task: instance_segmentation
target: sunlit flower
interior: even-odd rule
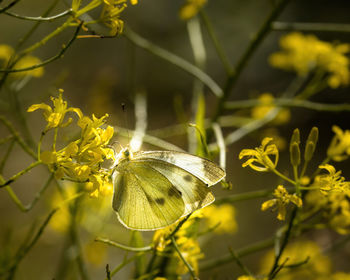
[[[319,168],[324,169],[329,172],[327,174],[316,176],[313,186],[317,186],[319,187],[321,192],[326,195],[330,192],[346,192],[350,197],[350,182],[346,182],[344,177],[341,176],[341,171],[336,171],[336,170],[332,165],[327,164],[319,166]]]
[[[253,169],[257,171],[267,171],[275,169],[277,165],[279,157],[279,152],[275,144],[268,144],[274,139],[267,137],[262,140],[261,146],[254,149],[243,149],[239,155],[239,159],[246,157],[250,157],[246,162],[241,165],[244,167],[249,166]],[[271,160],[270,156],[274,156],[274,161]]]
[[[186,2],[182,7],[180,10],[179,15],[180,13],[180,18],[183,20],[188,20],[195,16],[204,5],[206,4],[207,0],[186,0]]]
[[[255,119],[263,119],[272,109],[276,108],[273,95],[269,93],[262,93],[258,98],[261,104],[258,105],[252,108],[251,113],[252,118]],[[278,125],[286,123],[290,120],[290,111],[287,109],[280,109],[280,110],[276,116],[273,121],[274,124]]]
[[[207,223],[209,228],[214,228],[214,232],[219,234],[224,233],[233,233],[237,231],[237,226],[236,215],[234,206],[230,204],[214,205],[213,204],[200,210]]]
[[[328,225],[340,234],[348,234],[350,231],[350,182],[346,181],[344,177],[341,176],[341,171],[337,171],[333,166],[327,164],[319,167],[328,171],[328,174],[317,175],[311,187],[318,189],[321,191],[316,190],[308,193],[305,199],[307,205],[311,206],[314,211],[319,211],[327,221]]]
[[[266,280],[264,279],[268,280],[267,279],[266,277],[262,278],[261,277],[257,278],[253,276],[249,275],[251,276],[245,275],[241,275],[243,276],[240,276],[236,279],[239,280],[258,280],[256,279],[262,280]]]
[[[193,238],[189,238],[185,236],[180,236],[182,237],[177,238],[177,244],[182,255],[186,261],[190,264],[194,271],[197,276],[199,272],[198,265],[198,260],[204,257],[204,255],[201,251],[198,241]],[[187,274],[188,273],[188,269],[178,254],[174,255],[178,258],[177,265],[176,273],[179,275]]]
[[[293,32],[282,37],[280,43],[282,51],[272,54],[269,59],[270,64],[275,67],[287,70],[296,71],[299,75],[304,76],[311,71],[318,68],[328,74],[327,78],[327,82],[330,87],[335,88],[349,83],[350,76],[349,67],[349,60],[345,54],[349,53],[349,44],[334,44],[327,42],[321,41],[313,35],[304,35],[298,32]]]
[[[298,207],[302,207],[302,201],[300,197],[299,197],[295,194],[289,194],[285,188],[281,185],[279,185],[274,191],[273,195],[275,198],[264,202],[261,207],[262,212],[268,210],[266,209],[272,208],[276,209],[278,213],[277,218],[277,219],[281,220],[285,220],[286,212],[286,208],[289,203],[293,203],[294,204]]]
[[[342,129],[337,126],[333,126],[332,129],[335,134],[327,151],[327,155],[333,160],[336,161],[340,161],[344,160],[348,158],[350,154],[350,130],[347,130],[343,131]]]
[[[60,89],[59,98],[51,97],[53,104],[53,108],[50,106],[44,103],[31,105],[27,111],[32,112],[42,108],[43,114],[47,122],[46,130],[53,128],[60,127],[64,127],[68,125],[72,122],[72,118],[70,118],[64,123],[64,118],[67,112],[75,112],[80,119],[83,116],[79,108],[72,108],[74,107],[67,108],[67,102],[62,98],[62,94],[63,90]]]
[[[110,28],[110,33],[112,36],[123,33],[124,24],[124,21],[120,19],[120,16],[127,6],[127,0],[103,0],[104,4],[101,15],[100,14],[100,19],[106,26]],[[130,2],[132,5],[136,5],[138,2],[138,0],[132,0]]]
[[[327,279],[331,273],[332,267],[330,259],[326,256],[322,254],[322,250],[315,242],[309,241],[298,241],[293,243],[289,243],[283,252],[280,260],[280,264],[285,264],[285,265],[276,276],[274,279],[281,280],[292,280],[301,279],[306,280],[323,279]],[[262,259],[259,274],[267,275],[275,259],[275,250],[270,250]],[[301,265],[293,267],[296,263]]]

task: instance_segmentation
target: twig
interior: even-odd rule
[[[78,26],[73,36],[69,42],[68,41],[67,45],[64,45],[60,52],[56,55],[46,60],[41,63],[28,67],[17,69],[0,69],[0,73],[11,73],[27,71],[42,67],[56,60],[61,58],[67,50],[75,40],[76,39],[81,27],[83,23],[82,21]]]
[[[234,68],[233,74],[229,76],[226,82],[222,96],[219,100],[214,113],[212,117],[213,122],[217,121],[218,118],[222,112],[224,107],[224,104],[227,100],[235,84],[250,58],[266,36],[271,30],[271,23],[278,17],[290,0],[280,0],[279,2],[273,9],[263,24],[260,29],[251,41],[248,47],[238,61]]]
[[[195,273],[194,269],[192,267],[187,261],[182,254],[177,244],[175,239],[173,235],[171,238],[171,240],[173,245],[180,258],[183,262],[187,268],[193,279],[198,279],[198,278]]]
[[[139,247],[132,247],[121,244],[104,238],[97,237],[96,239],[95,237],[95,241],[100,242],[116,247],[127,251],[138,252],[145,252],[153,250],[151,246]]]
[[[21,0],[15,0],[13,1],[3,8],[0,8],[0,13],[4,13],[5,12],[11,8],[19,2]]]
[[[272,23],[271,27],[273,30],[280,31],[294,31],[315,32],[330,32],[349,33],[350,31],[350,24],[326,23],[307,23],[289,22],[291,23],[285,22],[280,22],[276,21]]]
[[[59,18],[63,17],[72,13],[72,9],[69,9],[59,14],[52,16],[48,17],[44,17],[40,16],[39,17],[23,16],[14,13],[8,12],[4,12],[6,15],[21,19],[25,20],[34,21],[52,21]]]
[[[154,44],[139,35],[133,31],[128,27],[124,31],[123,35],[129,40],[136,45],[163,59],[177,66],[195,77],[205,84],[216,96],[220,97],[223,95],[223,91],[213,79],[200,69],[182,58]]]

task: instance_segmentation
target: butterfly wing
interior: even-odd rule
[[[185,211],[185,205],[181,195],[169,180],[162,174],[148,165],[141,162],[130,161],[117,168],[118,173],[115,179],[114,186],[113,208],[117,213],[120,222],[128,228],[139,230],[153,230],[161,228],[171,224],[177,221],[182,216]]]
[[[147,158],[147,160],[136,160],[139,162],[158,172],[164,176],[173,186],[172,190],[174,190],[181,195],[183,201],[185,205],[185,208],[182,216],[188,215],[194,211],[204,207],[212,203],[215,199],[210,190],[204,182],[193,175],[187,171],[183,169],[164,161],[156,160]],[[173,194],[173,191],[165,196],[166,199],[171,198]]]
[[[162,161],[178,167],[182,169],[195,176],[203,182],[209,186],[214,185],[225,177],[225,171],[210,160],[189,154],[175,151],[148,151],[144,152],[137,152],[133,154],[134,160],[147,160],[152,159]]]

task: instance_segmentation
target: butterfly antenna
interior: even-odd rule
[[[128,143],[130,142],[130,138],[129,129],[128,120],[126,112],[126,105],[123,101],[123,103],[121,103],[122,110],[124,115],[124,121],[127,132],[127,135]]]

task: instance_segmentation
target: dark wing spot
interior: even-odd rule
[[[155,202],[160,205],[164,205],[165,201],[165,199],[163,198],[157,198],[156,197]]]
[[[188,175],[183,176],[183,179],[188,182],[191,182],[192,180],[192,176],[187,174]]]
[[[175,187],[173,185],[172,187],[168,189],[168,196],[171,196],[169,197],[176,195],[177,193],[180,197],[182,196],[182,192]]]

